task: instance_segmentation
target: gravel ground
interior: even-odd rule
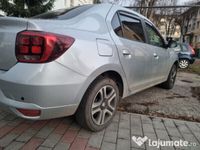
[[[118,109],[121,111],[125,111],[129,112],[149,115],[154,116],[159,116],[171,118],[187,120],[192,121],[196,121],[200,122],[200,76],[196,74],[193,74],[189,73],[179,72],[177,76],[177,80],[175,86],[172,90],[166,90],[158,87],[154,87],[141,92],[131,96],[121,101]]]

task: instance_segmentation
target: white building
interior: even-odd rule
[[[92,4],[93,2],[93,0],[55,0],[54,7],[53,9],[55,10],[56,9],[69,8],[70,7],[86,4]]]
[[[5,15],[4,12],[3,13],[0,9],[0,15]]]

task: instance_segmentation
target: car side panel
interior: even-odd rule
[[[130,40],[117,36],[112,27],[111,24],[114,14],[119,10],[115,8],[112,8],[108,16],[107,17],[107,22],[110,33],[112,38],[115,43],[118,50],[120,61],[123,67],[123,72],[124,70],[127,79],[130,91],[130,93],[134,93],[136,91],[140,91],[141,89],[145,89],[145,87],[149,87],[151,85],[155,83],[154,80],[156,74],[153,75],[153,71],[155,67],[154,57],[153,55],[155,51],[155,49],[149,48],[149,44],[144,43]],[[124,49],[130,52],[130,55],[124,56],[123,53]]]

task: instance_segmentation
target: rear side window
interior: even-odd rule
[[[141,21],[140,20],[133,17],[128,16],[120,14],[120,20],[122,25],[123,37],[134,41],[145,42],[145,38],[143,30]]]
[[[84,12],[93,7],[93,5],[82,5],[84,6],[79,6],[68,9],[59,9],[61,10],[52,11],[45,13],[32,17],[32,18],[43,19],[52,19],[65,20],[73,18],[79,15]]]
[[[122,30],[118,15],[117,13],[116,13],[113,18],[112,21],[112,26],[114,31],[118,36],[122,37],[123,35],[122,34]]]

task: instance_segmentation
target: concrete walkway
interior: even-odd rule
[[[148,116],[133,114],[118,112],[113,121],[111,125],[106,129],[102,131],[97,133],[93,133],[81,128],[74,121],[71,117],[50,120],[44,121],[30,121],[19,118],[7,113],[0,110],[0,149],[13,150],[21,149],[28,150],[36,149],[41,150],[47,150],[51,149],[62,150],[66,149],[73,150],[115,150],[155,150],[172,150],[176,149],[181,150],[181,149],[190,150],[200,150],[200,123],[182,121],[178,120],[167,119],[161,118],[151,118]],[[171,142],[172,146],[158,146],[158,138],[162,145],[166,141]],[[180,142],[184,143],[190,146],[180,146]]]

